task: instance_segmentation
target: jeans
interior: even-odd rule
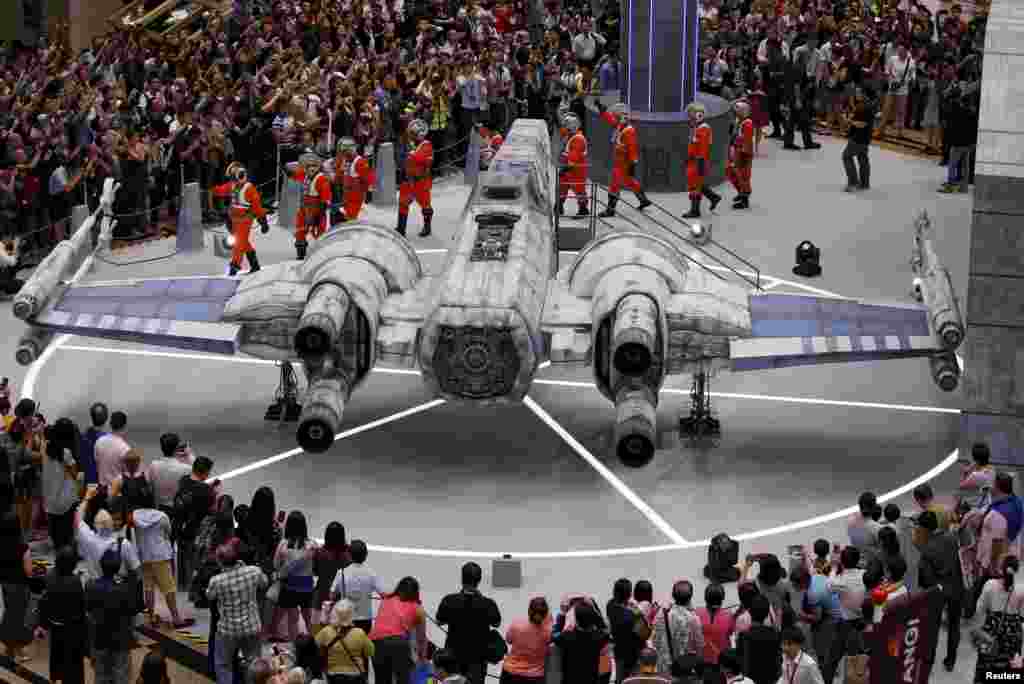
[[[123,684],[129,681],[130,673],[130,652],[126,650],[111,649],[94,651],[95,684]]]
[[[375,653],[373,657],[373,664],[376,684],[408,684],[414,665],[409,641],[402,637],[389,637],[374,641]]]
[[[819,656],[818,660],[825,684],[832,684],[842,657],[855,650],[851,648],[851,641],[860,634],[856,634],[854,622],[844,620],[834,623],[835,629],[834,636],[829,648],[828,658],[824,659]]]
[[[260,656],[260,641],[258,635],[252,634],[241,636],[228,636],[221,634],[217,634],[215,659],[216,679],[217,684],[233,684],[233,668],[235,655],[240,649],[243,657],[243,672],[247,669],[250,662]]]
[[[850,140],[847,145],[842,155],[843,164],[846,172],[848,185],[865,189],[870,187],[870,165],[868,153],[868,145],[854,142]]]
[[[810,146],[813,142],[810,129],[811,122],[810,117],[810,111],[805,107],[798,109],[792,109],[785,122],[784,143],[787,147],[794,145],[795,134],[798,130],[801,134],[803,146],[806,147]]]
[[[970,169],[975,151],[975,146],[952,146],[950,149],[950,156],[947,171],[947,182],[952,185],[958,182],[961,190],[966,192],[970,178]]]
[[[838,645],[836,637],[838,624],[834,619],[826,617],[820,622],[811,626],[811,642],[815,658],[823,675],[830,660],[832,649]],[[825,679],[827,684],[829,680]]]

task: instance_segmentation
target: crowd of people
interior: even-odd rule
[[[892,503],[882,507],[870,491],[860,496],[845,547],[822,539],[790,553],[788,569],[775,554],[749,555],[735,566],[739,605],[725,606],[725,587],[712,577],[697,608],[693,581],[682,580],[656,591],[649,580],[618,579],[603,610],[595,597],[569,592],[553,607],[544,597],[531,598],[524,615],[505,626],[496,602],[481,593],[482,567],[472,562],[461,567],[461,590],[444,598],[433,616],[422,605],[419,582],[411,575],[387,584],[371,567],[366,541],[348,538],[341,522],[327,524],[321,543],[313,540],[303,512],[279,510],[271,487],[258,488],[247,505],[224,493],[212,460],[199,454],[177,433],[160,437],[160,454],[148,460],[132,442],[126,414],[93,404],[85,431],[67,417],[48,423],[30,399],[11,406],[6,393],[1,400],[0,466],[0,574],[4,603],[0,640],[14,660],[26,660],[25,645],[49,634],[51,679],[71,684],[84,681],[85,658],[90,658],[98,682],[128,683],[136,620],[182,629],[193,623],[192,610],[210,610],[209,671],[219,684],[242,682],[364,682],[372,669],[375,682],[405,684],[424,666],[441,682],[484,684],[489,664],[500,664],[504,684],[533,684],[557,679],[566,684],[679,683],[830,684],[864,668],[870,656],[870,633],[895,598],[917,590],[941,591],[944,611],[932,616],[938,626],[946,616],[945,670],[954,670],[962,620],[981,616],[973,635],[996,645],[979,651],[978,671],[1021,666],[1024,587],[1016,585],[1024,507],[1014,492],[1013,476],[993,469],[986,445],[975,445],[952,504],[938,503],[930,484],[919,485],[912,494],[919,511],[909,516]],[[55,568],[36,567],[28,543],[48,539],[56,554]],[[438,651],[426,636],[430,621],[447,630],[445,646]],[[35,621],[31,596],[42,595]],[[934,664],[940,646],[936,642],[927,659]],[[167,666],[147,660],[154,673]]]

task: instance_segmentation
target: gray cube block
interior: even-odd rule
[[[522,584],[522,561],[507,557],[493,560],[492,571],[492,586],[495,588],[521,588]]]

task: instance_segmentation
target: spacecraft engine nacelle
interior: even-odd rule
[[[955,356],[951,351],[934,355],[930,359],[930,368],[933,380],[937,386],[944,391],[949,392],[953,391],[958,387],[961,374],[961,369]]]
[[[640,233],[612,233],[593,241],[580,253],[568,272],[569,286],[574,295],[590,298],[592,327],[592,365],[597,389],[617,407],[613,436],[615,453],[627,467],[642,467],[653,458],[657,443],[656,414],[659,393],[665,378],[669,336],[668,332],[667,305],[673,293],[682,291],[686,280],[687,264],[677,249],[665,241]]]
[[[946,350],[952,352],[958,348],[964,339],[965,327],[953,289],[949,273],[939,260],[934,247],[932,228],[926,212],[922,212],[915,222],[915,243],[912,261],[913,270],[918,279],[922,301],[928,310],[930,326]]]
[[[294,335],[294,351],[303,362],[309,385],[297,431],[297,441],[302,448],[313,453],[327,451],[340,429],[345,405],[356,387],[365,379],[375,364],[376,342],[381,310],[388,294],[411,289],[422,275],[419,259],[409,243],[393,231],[367,223],[339,228],[325,235],[301,267],[312,284]]]
[[[43,352],[50,344],[54,337],[54,333],[44,328],[36,327],[30,327],[23,335],[19,341],[17,346],[15,355],[18,363],[23,366],[29,366],[39,358]]]

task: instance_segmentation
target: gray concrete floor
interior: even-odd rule
[[[674,579],[694,579],[701,594],[706,550],[700,547],[655,552],[615,551],[668,544],[671,540],[606,478],[526,406],[488,409],[443,405],[342,440],[323,455],[298,454],[228,480],[228,492],[244,500],[262,483],[275,487],[280,507],[304,509],[317,534],[332,520],[342,520],[351,536],[381,547],[416,547],[373,552],[370,563],[389,584],[408,573],[419,577],[428,610],[457,585],[462,558],[476,556],[490,575],[489,559],[498,553],[580,551],[579,557],[525,559],[523,589],[493,591],[507,618],[524,614],[529,597],[543,593],[554,603],[570,589],[594,593],[603,603],[618,576],[652,579],[659,595],[667,595]],[[862,490],[890,491],[935,467],[957,444],[958,415],[923,411],[916,407],[958,408],[959,392],[943,393],[931,383],[926,361],[905,360],[717,376],[713,391],[743,395],[715,399],[725,433],[717,446],[692,448],[679,440],[675,425],[688,400],[689,377],[672,378],[658,408],[662,445],[650,468],[626,472],[605,449],[615,411],[592,389],[537,383],[530,395],[597,460],[687,541],[700,541],[722,530],[735,535],[799,523],[851,506]],[[936,193],[943,171],[932,162],[873,149],[872,191],[851,195],[842,192],[841,142],[825,139],[821,151],[788,152],[766,140],[755,163],[751,211],[732,212],[725,201],[714,220],[715,238],[773,276],[790,280],[796,243],[809,238],[822,249],[823,276],[808,284],[847,296],[891,300],[905,300],[910,287],[911,222],[919,209],[928,209],[936,226],[938,248],[962,300],[966,295],[971,198]],[[224,472],[294,449],[293,426],[266,425],[262,417],[278,379],[273,365],[134,354],[147,348],[72,339],[38,373],[36,396],[48,416],[70,415],[85,421],[89,402],[100,399],[129,414],[129,437],[152,456],[164,429],[179,431]],[[416,376],[380,373],[358,390],[346,412],[346,425],[355,427],[430,400]],[[125,266],[100,263],[90,280],[222,273],[226,262],[206,254]],[[787,545],[824,538],[845,542],[844,520],[832,520],[743,541],[742,553],[768,551],[783,554]],[[412,240],[418,250],[444,249],[468,191],[450,180],[435,189],[435,237]],[[21,327],[5,303],[0,310],[2,369],[20,389],[25,374],[11,360]],[[255,237],[263,264],[292,257],[291,239],[285,230]],[[935,673],[932,682],[965,682],[974,663],[965,639],[956,674]],[[118,253],[120,261],[170,254],[173,240]],[[778,397],[901,405],[910,409],[795,403]],[[545,368],[540,380],[588,382],[588,375]],[[652,196],[678,214],[687,209],[685,196]],[[392,226],[394,210],[369,209],[366,217]],[[955,483],[951,469],[935,481],[936,490],[948,492]],[[439,270],[443,254],[423,254],[425,271]],[[419,214],[414,208],[409,234],[419,229]],[[907,511],[912,507],[906,496],[896,499]],[[782,283],[776,291],[800,291]]]

